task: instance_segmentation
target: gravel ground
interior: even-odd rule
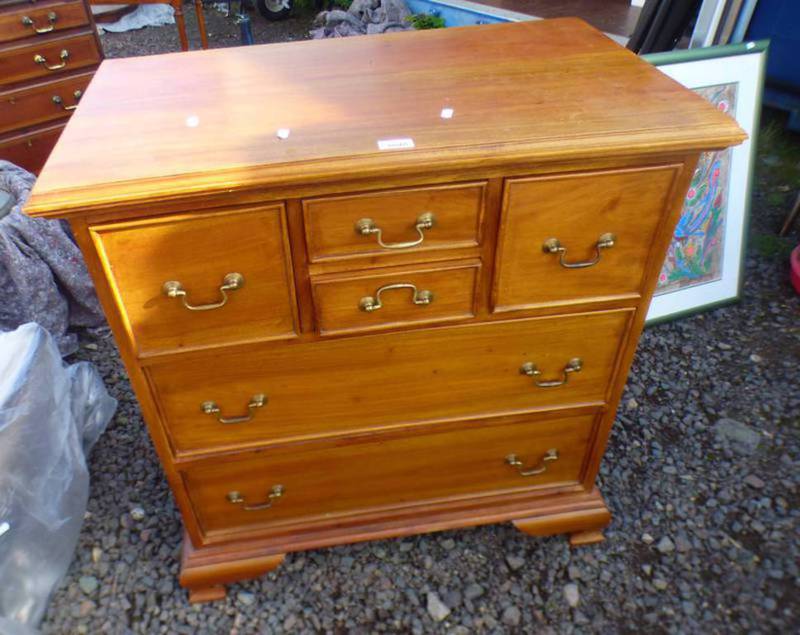
[[[502,525],[291,554],[282,567],[261,579],[231,586],[225,602],[191,606],[177,583],[180,521],[112,340],[83,334],[82,350],[73,358],[95,361],[121,407],[90,457],[93,479],[87,515],[74,562],[53,598],[43,625],[44,633],[180,633],[367,632],[716,633],[787,633],[800,631],[800,507],[800,302],[788,283],[786,255],[799,236],[778,240],[776,232],[800,181],[800,138],[783,133],[781,117],[768,112],[762,133],[743,294],[740,303],[648,329],[642,339],[598,481],[614,516],[604,543],[570,551],[563,536],[536,540]],[[109,55],[157,52],[173,47],[173,32],[167,27],[102,38]],[[302,24],[267,25],[254,16],[260,37],[284,39],[302,34]],[[222,31],[212,19],[214,38]]]

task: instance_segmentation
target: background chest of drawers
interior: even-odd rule
[[[0,159],[8,160],[34,173],[39,172],[103,57],[87,1],[83,0],[45,0],[38,2],[19,0],[1,0],[0,5]]]
[[[32,215],[69,218],[89,265],[186,527],[181,579],[195,601],[221,597],[224,583],[260,574],[278,565],[287,551],[508,520],[532,535],[568,532],[574,545],[599,540],[610,516],[594,482],[654,285],[700,150],[738,143],[744,136],[732,120],[577,20],[555,20],[104,62],[33,191],[27,210]],[[334,58],[356,61],[332,77],[321,61]],[[401,138],[388,145],[408,150],[382,151],[376,141]],[[116,148],[114,162],[99,158],[103,146]],[[291,68],[283,77],[260,69]]]

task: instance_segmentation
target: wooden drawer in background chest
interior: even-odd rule
[[[639,297],[653,241],[666,218],[665,207],[671,199],[673,187],[683,165],[668,165],[647,168],[614,170],[506,180],[493,290],[495,310],[500,311],[626,298],[634,299]]]
[[[481,239],[481,222],[485,201],[485,182],[394,190],[342,196],[305,199],[303,204],[306,238],[311,262],[369,256],[386,256],[409,251],[420,252],[477,246]]]
[[[115,293],[116,298],[139,355],[244,342],[295,337],[295,300],[293,279],[282,204],[207,214],[168,216],[156,219],[92,226],[91,232]]]
[[[33,37],[39,37],[47,33],[57,33],[64,30],[84,25],[89,21],[83,2],[76,0],[70,1],[58,0],[58,1],[30,3],[26,2],[5,7],[0,6],[0,43]]]
[[[16,82],[45,77],[56,77],[70,71],[94,65],[100,61],[100,53],[97,48],[95,37],[91,34],[82,34],[66,37],[54,34],[50,34],[32,41],[22,40],[16,45],[9,48],[3,53],[3,73],[0,77],[0,85],[8,85]]]
[[[505,424],[470,425],[424,434],[381,435],[381,439],[351,440],[348,444],[326,442],[300,447],[292,446],[189,469],[183,477],[202,531],[211,538],[227,533],[247,533],[295,522],[331,522],[336,516],[417,505],[423,503],[579,483],[596,416],[593,412],[585,415],[533,417]]]
[[[94,73],[93,71],[53,81],[45,80],[17,89],[0,93],[0,133],[26,126],[30,126],[68,117],[88,85]]]
[[[606,399],[621,343],[627,332],[634,311],[624,310],[460,326],[306,343],[276,343],[260,350],[215,355],[179,362],[159,361],[146,369],[177,455],[259,446],[275,441],[336,435],[354,431],[474,417],[483,417],[584,404],[601,405]]]
[[[46,161],[52,149],[64,128],[65,123],[58,124],[19,134],[10,134],[0,140],[0,157],[33,172],[38,172]]]

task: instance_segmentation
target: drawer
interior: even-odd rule
[[[0,139],[0,158],[7,160],[31,172],[38,174],[49,156],[64,127],[64,123],[26,132],[22,134],[11,134]]]
[[[62,38],[50,36],[30,42],[22,41],[22,44],[8,49],[4,52],[4,71],[0,81],[0,85],[6,85],[26,80],[48,77],[57,77],[71,71],[98,64],[100,57],[93,34],[84,34],[75,36]]]
[[[65,118],[70,115],[94,74],[90,72],[54,81],[44,81],[16,90],[0,93],[0,133],[11,130]]]
[[[226,344],[293,337],[295,333],[294,294],[283,207],[275,206],[205,214],[170,216],[139,221],[93,226],[90,230],[139,355]]]
[[[474,317],[476,287],[481,262],[474,261],[464,264],[382,270],[379,275],[372,271],[312,280],[317,327],[322,334],[382,329],[417,323],[432,323]]]
[[[494,309],[499,311],[625,298],[634,298],[640,295],[651,245],[666,216],[666,210],[681,164],[647,168],[506,180],[493,293]]]
[[[396,190],[344,196],[307,199],[303,201],[306,235],[310,260],[314,262],[328,259],[370,256],[385,256],[398,253],[447,249],[476,246],[480,243],[481,223],[485,194],[485,182]]]
[[[273,527],[298,522],[330,522],[339,516],[453,500],[550,487],[579,484],[596,416],[591,414],[534,418],[501,424],[467,425],[427,434],[382,435],[376,439],[318,443],[311,446],[280,448],[188,470],[183,478],[202,530],[208,535]]]
[[[88,24],[88,17],[83,3],[79,1],[65,2],[58,2],[46,2],[33,4],[27,3],[14,6],[0,12],[0,43],[27,38],[39,38],[47,33],[56,32]]]
[[[177,455],[265,445],[280,440],[330,436],[352,431],[395,427],[420,423],[525,412],[579,404],[601,404],[605,399],[616,363],[619,345],[629,326],[632,309],[598,313],[457,326],[313,342],[272,345],[261,350],[210,356],[185,362],[159,361],[146,369]]]

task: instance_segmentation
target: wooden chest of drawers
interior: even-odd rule
[[[225,582],[258,575],[278,565],[287,551],[507,520],[531,535],[570,532],[573,545],[599,540],[610,516],[594,482],[657,276],[699,152],[738,143],[745,136],[732,120],[578,20],[556,20],[216,51],[103,62],[78,115],[72,119],[29,200],[28,214],[69,218],[88,262],[186,527],[181,580],[196,601],[222,596]],[[344,62],[335,74],[325,62],[333,58]]]
[[[0,5],[0,159],[8,160],[32,172],[39,172],[92,77],[103,55],[86,0],[47,0],[36,2],[21,0],[1,0]]]

